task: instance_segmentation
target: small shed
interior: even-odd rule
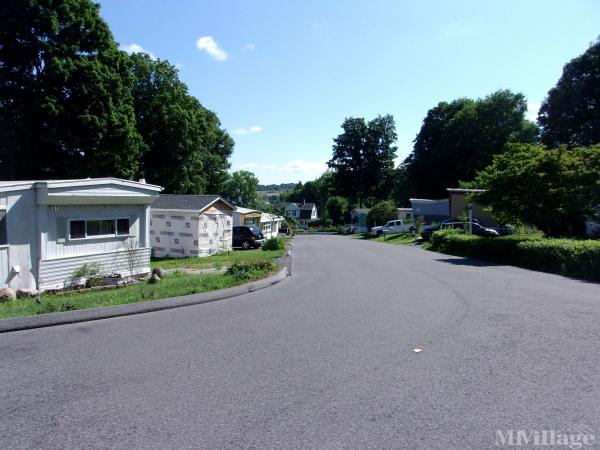
[[[213,255],[221,251],[228,251],[232,249],[232,242],[233,212],[235,207],[218,195],[191,195],[161,194],[154,202],[151,209],[150,234],[153,255],[157,257],[199,257]]]

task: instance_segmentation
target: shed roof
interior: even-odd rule
[[[194,195],[172,194],[162,194],[152,203],[152,208],[158,209],[175,210],[201,211],[207,208],[219,200],[232,209],[236,209],[221,197],[217,195]]]
[[[261,211],[253,209],[241,207],[239,207],[239,206],[235,208],[235,212],[237,212],[241,214],[260,213],[261,213]]]

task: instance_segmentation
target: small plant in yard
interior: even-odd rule
[[[65,287],[71,287],[80,286],[85,283],[88,284],[92,280],[100,278],[103,276],[103,268],[101,264],[97,262],[90,263],[85,263],[80,267],[73,272],[65,282]]]
[[[284,240],[279,238],[273,237],[264,242],[262,249],[264,251],[279,250],[283,250],[285,246],[285,242]]]
[[[277,265],[271,261],[261,261],[257,260],[255,261],[246,261],[233,263],[226,271],[226,275],[232,276],[236,279],[241,280],[249,279],[257,272],[273,271],[277,269]]]
[[[138,269],[142,261],[142,254],[139,250],[139,244],[137,240],[131,238],[123,242],[123,248],[125,252],[129,271],[129,279],[132,280]]]

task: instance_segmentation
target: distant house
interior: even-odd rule
[[[412,207],[412,214],[414,218],[422,217],[425,224],[430,224],[433,222],[439,222],[449,218],[449,199],[442,199],[436,200],[411,198],[410,200]]]
[[[69,284],[69,280],[73,273],[85,264],[98,263],[105,273],[118,273],[124,277],[148,273],[150,260],[149,223],[150,205],[160,193],[161,187],[144,183],[112,178],[97,179],[30,181],[0,181],[0,288],[60,289]]]
[[[368,212],[371,210],[367,208],[355,208],[351,210],[350,215],[351,221],[351,225],[355,231],[362,233],[368,232],[368,229],[366,219]]]
[[[402,220],[405,222],[413,219],[412,212],[412,208],[398,208],[398,219]]]
[[[285,215],[288,217],[293,217],[298,223],[301,228],[307,228],[310,221],[318,219],[317,208],[314,203],[287,203],[285,210]]]
[[[151,215],[150,230],[153,255],[159,257],[199,257],[213,255],[221,251],[232,250],[232,234],[234,206],[219,196],[215,195],[187,195],[161,194],[154,202],[151,209]]]
[[[237,207],[233,214],[233,220],[234,226],[249,225],[253,225],[260,229],[265,239],[277,236],[283,219],[279,216],[268,214],[258,210],[246,208]]]
[[[249,225],[253,225],[260,228],[260,224],[262,213],[261,211],[254,209],[239,207],[235,207],[233,214],[233,225],[236,226]]]
[[[470,193],[485,192],[480,189],[470,189],[448,188],[450,218],[459,218],[464,214],[468,214],[468,207],[469,203],[467,202],[466,195]],[[483,207],[476,203],[471,203],[472,212],[472,216],[478,219],[483,226],[490,227],[497,227],[498,225],[497,220],[492,215],[485,211]]]
[[[295,203],[287,203],[285,206],[285,216],[293,218],[297,220],[300,218],[300,209],[299,204]]]

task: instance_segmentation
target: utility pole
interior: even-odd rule
[[[472,234],[473,228],[473,224],[472,219],[473,221],[472,209],[472,205],[470,202],[468,205],[469,227],[469,234]]]

